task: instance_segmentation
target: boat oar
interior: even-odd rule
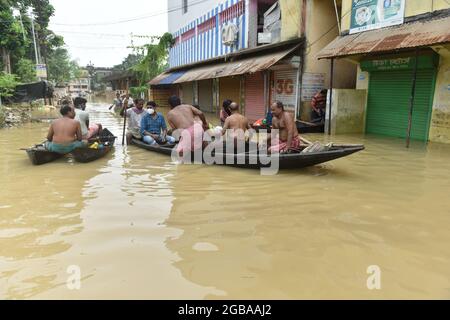
[[[123,128],[122,145],[126,144],[125,143],[126,126],[127,110],[126,106],[124,109],[124,113],[123,118],[124,116]]]

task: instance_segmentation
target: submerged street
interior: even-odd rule
[[[336,143],[363,143],[367,150],[348,157],[303,170],[283,171],[274,176],[261,176],[259,171],[217,166],[175,164],[167,157],[130,146],[121,146],[122,119],[109,111],[107,103],[88,104],[92,122],[99,121],[117,136],[115,150],[106,157],[88,164],[74,163],[67,157],[43,166],[32,166],[22,148],[43,141],[48,128],[48,123],[32,124],[0,131],[0,161],[2,188],[0,196],[0,299],[92,299],[96,298],[131,299],[242,299],[356,298],[429,298],[450,299],[449,197],[450,145],[414,143],[410,149],[406,149],[404,140],[357,135],[342,135],[332,138]],[[382,290],[368,290],[367,283],[369,266],[378,266],[381,271]],[[82,282],[79,290],[70,290],[67,285],[71,265],[80,267]],[[310,134],[303,137],[313,141],[328,142],[328,136]]]

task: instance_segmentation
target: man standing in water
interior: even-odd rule
[[[47,138],[48,142],[47,142],[46,146],[49,151],[58,153],[63,154],[71,153],[74,149],[86,146],[82,141],[81,127],[79,121],[75,120],[75,112],[72,106],[67,105],[63,105],[60,110],[60,112],[63,118],[55,120],[51,125],[48,132]]]
[[[208,130],[208,125],[205,116],[201,111],[190,105],[181,105],[180,98],[173,96],[168,100],[172,110],[168,113],[167,118],[170,125],[174,130],[177,129],[181,130],[180,141],[177,148],[177,151],[180,156],[187,152],[199,150],[203,147],[203,135],[204,131]],[[196,116],[200,118],[203,124],[195,121]]]
[[[282,102],[278,101],[272,104],[271,109],[273,116],[273,129],[279,130],[278,137],[273,138],[269,135],[268,142],[271,140],[272,144],[268,151],[271,153],[286,153],[292,151],[300,151],[300,140],[298,131],[292,114],[289,113],[284,110],[284,106]]]

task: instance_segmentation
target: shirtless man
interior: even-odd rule
[[[48,132],[47,139],[48,141],[46,146],[49,151],[64,154],[69,153],[75,149],[84,146],[82,140],[81,127],[79,121],[75,120],[75,113],[74,108],[68,105],[61,106],[60,113],[62,114],[63,118],[55,120],[51,125]]]
[[[299,134],[297,129],[296,124],[292,115],[284,110],[284,104],[278,101],[273,103],[271,107],[271,111],[273,115],[272,126],[273,124],[273,129],[279,129],[279,135],[272,140],[272,144],[268,151],[271,153],[286,153],[292,151],[299,151],[300,145],[300,141]],[[269,137],[268,142],[270,141],[271,137]]]
[[[232,131],[232,133],[228,132],[227,138],[237,139],[241,140],[245,140],[245,132],[252,128],[247,118],[239,113],[239,105],[234,102],[230,104],[229,108],[231,112],[231,115],[227,117],[224,123],[222,134],[223,135],[227,134],[227,130]]]
[[[181,105],[180,98],[173,96],[168,100],[172,110],[168,113],[167,118],[169,124],[174,130],[179,129],[181,132],[180,141],[177,148],[177,151],[181,157],[186,152],[194,151],[203,148],[203,135],[204,131],[208,130],[208,125],[205,116],[201,111],[190,105]],[[195,121],[196,115],[202,120],[202,124]]]

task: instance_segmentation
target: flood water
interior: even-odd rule
[[[414,143],[408,151],[402,140],[359,136],[340,136],[331,138],[334,142],[365,143],[366,151],[309,169],[280,172],[277,176],[262,176],[259,171],[213,166],[174,164],[170,158],[133,147],[123,147],[119,137],[114,151],[104,158],[89,164],[73,163],[67,158],[42,166],[32,166],[25,153],[19,149],[45,140],[48,124],[42,123],[0,131],[0,299],[91,299],[95,298],[166,299],[239,299],[370,298],[450,298],[450,145]],[[121,136],[121,119],[109,112],[105,104],[88,105],[92,121],[99,121],[116,135]],[[66,286],[69,266],[79,266],[81,273],[81,289],[72,291]],[[368,290],[368,267],[374,265],[381,269],[381,290]],[[323,135],[304,135],[310,140],[328,141]]]

